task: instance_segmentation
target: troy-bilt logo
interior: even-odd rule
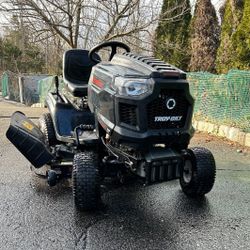
[[[181,120],[182,118],[182,116],[156,116],[154,121],[157,122],[166,122],[170,121],[173,122],[177,122]]]

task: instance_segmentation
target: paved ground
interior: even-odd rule
[[[213,190],[204,199],[197,201],[187,198],[180,190],[178,180],[148,187],[144,187],[135,183],[129,186],[113,187],[103,195],[104,209],[91,213],[77,213],[72,206],[71,190],[65,183],[51,189],[32,176],[29,170],[29,163],[24,158],[7,140],[4,135],[10,120],[2,117],[7,117],[11,111],[16,109],[16,105],[4,103],[0,101],[0,217],[0,249],[8,250],[19,249],[89,249],[93,250],[108,249],[222,249],[250,249],[250,152],[234,144],[199,133],[192,139],[192,145],[198,145],[207,147],[214,153],[218,167],[216,183]],[[36,117],[40,111],[26,108],[30,116]],[[243,153],[237,153],[237,149],[242,149]]]

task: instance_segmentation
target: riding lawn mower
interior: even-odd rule
[[[115,176],[120,182],[124,182],[126,175],[133,175],[147,185],[179,179],[181,188],[186,195],[192,197],[202,197],[211,190],[214,184],[216,169],[214,158],[212,154],[208,149],[200,147],[188,148],[189,143],[194,133],[192,125],[192,119],[194,100],[190,93],[186,73],[181,70],[154,57],[138,55],[130,52],[130,48],[126,44],[115,41],[101,43],[89,51],[80,49],[72,49],[65,52],[63,60],[63,79],[67,95],[59,91],[58,79],[55,82],[55,91],[50,92],[46,98],[46,105],[49,111],[41,116],[37,126],[22,113],[17,111],[12,116],[10,125],[6,136],[30,162],[34,171],[45,168],[45,175],[50,186],[56,185],[61,179],[72,178],[72,186],[74,203],[77,209],[82,210],[95,209],[99,207],[101,198],[100,188],[107,178]],[[108,47],[112,49],[108,60],[103,62],[97,52]],[[118,48],[126,51],[118,54]]]

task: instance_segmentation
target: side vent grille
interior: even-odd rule
[[[136,126],[137,124],[136,107],[136,105],[133,105],[122,103],[119,104],[119,109],[120,121],[131,126]]]

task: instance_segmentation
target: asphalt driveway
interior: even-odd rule
[[[250,249],[250,154],[248,150],[223,140],[214,137],[199,133],[192,139],[192,146],[197,145],[207,147],[214,153],[218,168],[216,182],[213,190],[203,200],[195,200],[187,198],[181,191],[178,181],[174,181],[146,187],[134,182],[123,186],[112,186],[104,193],[103,198],[104,207],[98,211],[90,213],[78,213],[73,209],[71,189],[67,183],[62,183],[52,188],[47,186],[45,182],[34,177],[29,170],[29,163],[7,140],[4,135],[9,122],[8,112],[4,112],[4,103],[0,102],[0,143],[0,249],[8,250],[19,249],[89,249],[93,250],[110,249],[204,249]],[[39,109],[35,115],[34,110],[26,109],[34,118],[39,115]]]

